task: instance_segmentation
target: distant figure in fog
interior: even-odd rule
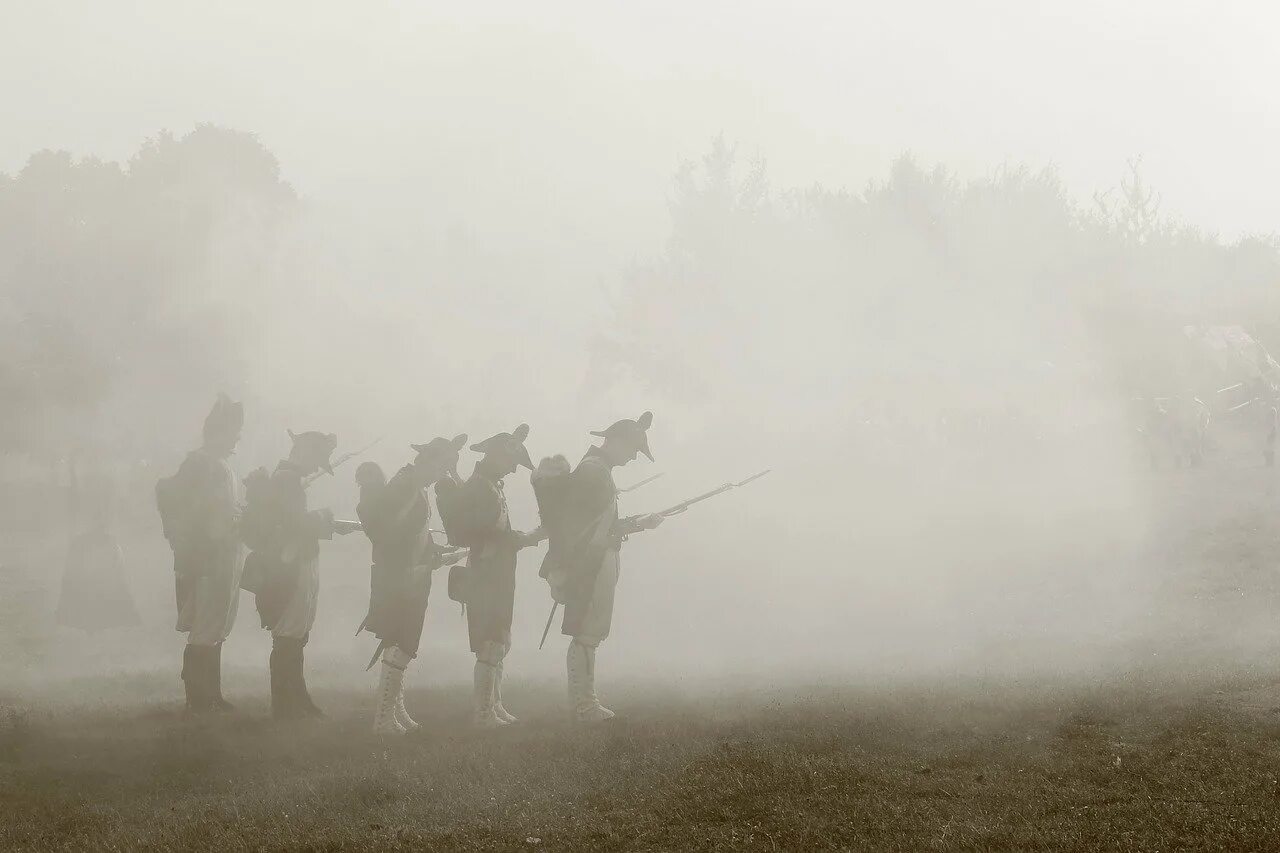
[[[233,710],[221,691],[221,649],[234,624],[238,608],[242,563],[237,524],[239,505],[238,483],[228,462],[240,439],[244,418],[243,405],[221,394],[204,422],[202,447],[188,454],[176,474],[157,483],[156,494],[165,536],[173,549],[178,631],[189,634],[182,667],[187,712],[194,714]]]
[[[407,668],[418,652],[434,570],[440,564],[430,530],[431,509],[426,492],[430,485],[455,478],[459,451],[468,439],[464,434],[451,439],[436,437],[426,444],[412,445],[416,456],[387,482],[377,465],[368,461],[357,468],[357,481],[362,491],[357,511],[363,529],[373,546],[369,610],[360,630],[368,630],[381,640],[374,660],[381,656],[378,702],[373,725],[375,733],[383,735],[401,734],[421,728],[405,707],[403,682]]]
[[[78,529],[80,510],[87,516],[85,530],[76,529],[70,541],[57,611],[57,624],[90,632],[137,625],[140,621],[128,583],[122,550],[111,528],[114,517],[115,501],[111,485],[105,478],[88,484],[83,490],[74,466],[71,471],[73,498],[72,524]]]

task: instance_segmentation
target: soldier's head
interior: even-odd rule
[[[460,452],[467,442],[467,434],[460,434],[451,439],[437,436],[427,443],[410,445],[417,455],[411,465],[411,469],[418,487],[424,488],[448,476],[455,476]]]
[[[653,457],[649,447],[647,432],[652,423],[652,412],[646,411],[636,419],[624,419],[616,422],[603,431],[592,431],[591,434],[604,439],[601,445],[601,451],[608,461],[615,465],[624,465],[634,460],[641,452],[652,462]]]
[[[386,478],[382,468],[374,461],[365,461],[358,466],[355,472],[355,480],[362,493],[371,488],[376,489],[386,485]]]
[[[225,458],[233,453],[240,439],[243,426],[244,414],[242,403],[232,401],[224,394],[219,394],[212,409],[204,421],[202,434],[204,448],[220,458]]]
[[[314,431],[295,433],[290,429],[288,433],[292,442],[289,461],[302,472],[303,476],[308,476],[318,471],[323,471],[332,475],[330,459],[337,445],[336,435]]]
[[[529,433],[529,425],[521,424],[511,431],[498,434],[472,445],[470,449],[483,454],[479,465],[492,476],[499,478],[512,474],[521,466],[533,471],[531,458],[524,443]]]

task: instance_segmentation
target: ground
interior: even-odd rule
[[[1280,831],[1280,715],[1280,688],[1239,675],[1218,686],[1148,675],[1108,683],[1029,687],[1015,683],[904,684],[874,691],[787,688],[771,694],[680,695],[651,684],[614,693],[623,718],[585,731],[562,720],[557,690],[514,684],[527,723],[484,735],[466,729],[464,689],[414,692],[408,699],[426,728],[393,747],[367,733],[366,694],[320,693],[331,719],[289,729],[272,723],[251,696],[236,715],[195,722],[181,719],[171,701],[8,720],[0,744],[0,849],[203,850],[625,850],[718,849],[1033,850],[1274,850]]]

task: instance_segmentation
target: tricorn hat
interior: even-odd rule
[[[485,454],[504,451],[512,454],[519,465],[522,465],[531,471],[533,470],[532,461],[524,442],[529,432],[529,425],[521,424],[509,433],[500,433],[470,446],[470,450]]]
[[[205,419],[203,426],[203,435],[206,440],[213,436],[238,435],[243,428],[244,416],[243,404],[239,402],[234,402],[225,394],[220,393],[217,398],[213,407]]]
[[[648,444],[647,431],[651,425],[653,416],[651,412],[645,411],[636,419],[623,419],[616,422],[603,431],[592,431],[590,435],[609,439],[633,442],[639,451],[653,462],[653,457]]]
[[[412,444],[411,448],[418,454],[419,459],[425,456],[444,460],[448,469],[456,475],[456,467],[461,449],[465,446],[468,436],[464,434],[460,434],[451,439],[439,436],[424,444]]]
[[[323,459],[319,467],[328,474],[333,473],[329,458],[337,446],[337,439],[335,434],[316,431],[310,431],[299,433],[288,430],[289,435],[293,443],[294,448],[302,448],[309,453],[314,453]]]

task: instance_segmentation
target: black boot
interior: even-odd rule
[[[184,685],[186,701],[186,713],[193,715],[203,714],[212,710],[212,704],[207,685],[204,666],[204,647],[188,644],[184,647],[183,665],[181,675]]]
[[[294,720],[300,716],[291,686],[291,657],[290,640],[273,637],[273,645],[269,660],[271,701],[272,716],[276,719],[285,720]]]
[[[307,640],[305,636],[297,645],[292,672],[293,678],[294,697],[300,714],[307,717],[321,718],[325,716],[319,707],[315,705],[310,695],[305,681],[304,666],[304,648]]]
[[[220,643],[212,648],[208,665],[209,669],[210,699],[214,710],[225,712],[230,712],[235,710],[234,706],[223,698],[221,684],[221,660],[222,644]]]

